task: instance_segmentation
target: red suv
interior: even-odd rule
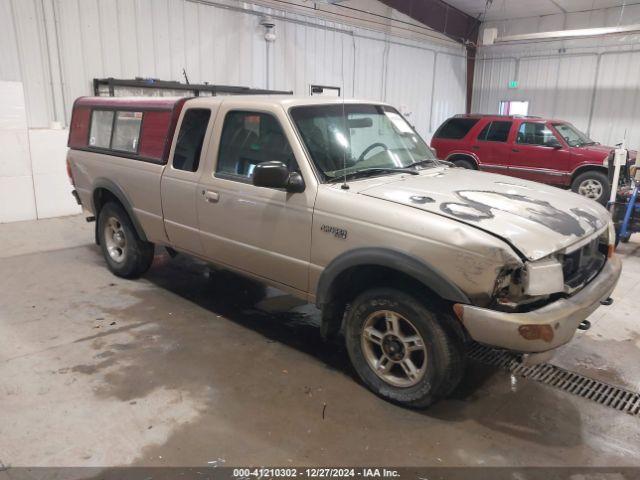
[[[604,204],[608,201],[610,188],[606,166],[602,165],[614,147],[599,145],[566,121],[526,117],[471,114],[455,116],[445,121],[434,135],[430,145],[436,150],[438,158],[452,162],[460,167],[490,171],[565,188],[570,188],[575,192]],[[630,156],[635,157],[635,151]]]

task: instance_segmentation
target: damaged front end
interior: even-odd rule
[[[506,268],[497,276],[491,308],[506,312],[523,312],[530,311],[562,298],[567,298],[588,284],[602,269],[607,259],[613,255],[615,235],[611,222],[605,229],[567,248],[539,260],[526,262],[521,268]]]
[[[545,258],[529,262],[516,269],[506,269],[498,276],[493,304],[488,308],[457,304],[453,307],[455,313],[475,341],[496,347],[529,354],[551,351],[569,341],[584,320],[599,307],[601,302],[609,298],[619,278],[621,271],[621,261],[612,253],[616,235],[611,224],[603,230]]]

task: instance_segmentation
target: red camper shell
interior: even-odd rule
[[[187,98],[183,97],[80,97],[74,102],[68,142],[68,147],[72,149],[92,151],[126,157],[161,164],[166,164],[173,135],[180,112]]]

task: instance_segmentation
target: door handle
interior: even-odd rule
[[[478,145],[474,145],[470,148],[472,148],[476,150],[480,149],[480,146]]]
[[[518,149],[514,148],[513,147],[512,152],[516,152],[516,153],[521,151]]]
[[[202,193],[206,201],[210,203],[216,203],[218,202],[220,197],[219,193],[214,191],[208,190],[202,190]]]

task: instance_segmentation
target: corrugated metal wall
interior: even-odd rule
[[[625,139],[631,148],[640,149],[640,35],[622,35],[611,37],[548,42],[535,42],[480,48],[476,65],[472,111],[484,113],[497,113],[500,100],[529,100],[529,114],[568,120],[603,144],[613,145]],[[500,35],[526,33],[562,29],[565,24],[570,28],[587,28],[640,22],[640,6],[628,7],[623,12],[617,8],[594,11],[586,15],[582,13],[545,17],[511,20],[483,25],[498,28]],[[518,80],[518,89],[508,89],[509,80]]]
[[[274,16],[277,40],[268,44],[264,41],[264,28],[259,25],[259,14],[274,11],[239,2],[223,4],[189,0],[0,0],[0,27],[8,39],[0,48],[0,80],[21,80],[25,86],[29,127],[46,128],[53,119],[68,124],[72,102],[78,96],[91,94],[91,80],[95,77],[131,78],[136,76],[182,80],[182,68],[186,70],[190,81],[292,90],[297,94],[308,95],[310,83],[342,87],[345,95],[383,100],[405,106],[410,119],[427,138],[445,116],[464,111],[466,65],[462,47],[392,38],[375,32],[284,12]]]

